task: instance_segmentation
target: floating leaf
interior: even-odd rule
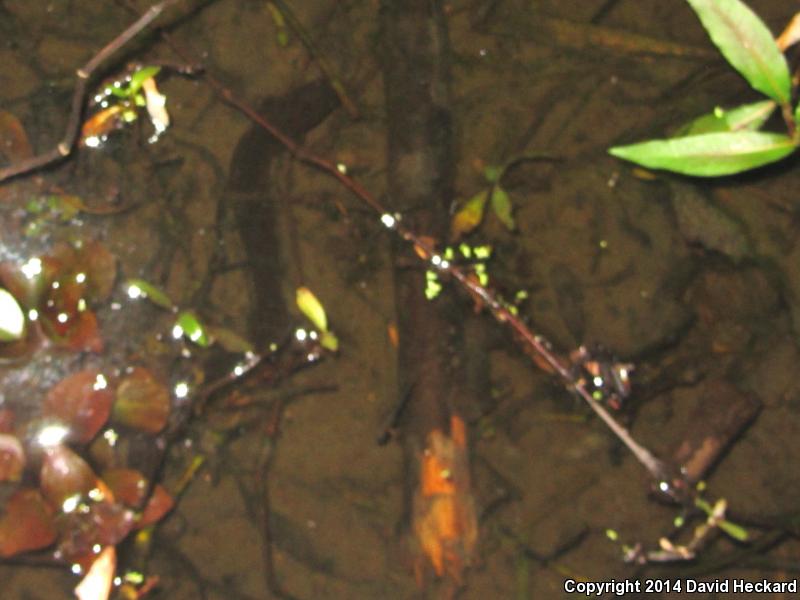
[[[511,230],[515,230],[515,221],[513,215],[513,209],[511,201],[505,190],[498,185],[495,185],[491,196],[491,205],[495,214],[507,229]]]
[[[53,544],[57,534],[54,524],[52,511],[38,491],[33,489],[20,489],[11,496],[5,507],[5,511],[0,521],[0,557],[9,557],[23,552],[41,549]]]
[[[161,431],[166,425],[170,410],[170,399],[168,389],[155,379],[147,369],[137,367],[121,381],[117,389],[116,400],[112,409],[113,420],[132,428],[155,434]]]
[[[107,379],[97,370],[85,370],[66,377],[50,389],[44,403],[43,412],[44,416],[55,416],[70,428],[70,438],[81,444],[91,441],[106,422],[110,414],[114,393],[109,389]]]
[[[781,104],[790,102],[791,88],[791,78],[786,60],[766,25],[752,10],[739,0],[687,0],[698,16],[715,44],[728,61],[748,82],[751,86]]]
[[[24,336],[26,319],[21,307],[12,294],[4,288],[0,288],[0,342],[6,342],[19,340]]]
[[[18,438],[14,435],[6,433],[0,433],[0,482],[9,481],[15,482],[20,480],[21,475],[25,465],[25,456],[23,448]]]
[[[610,148],[609,153],[614,156],[628,160],[649,168],[664,169],[689,175],[704,176],[718,176],[738,173],[780,160],[793,152],[796,148],[796,143],[787,136],[768,132],[737,131],[739,132],[712,133],[662,140],[654,140],[626,146]]]
[[[456,240],[475,229],[482,222],[485,210],[485,206],[488,199],[488,189],[484,189],[468,200],[456,213],[453,217],[451,223],[451,240]]]
[[[327,331],[327,317],[323,306],[313,293],[306,287],[299,287],[296,292],[296,302],[298,307],[305,316],[322,332]]]
[[[129,279],[126,283],[126,288],[128,296],[133,299],[140,297],[146,298],[158,306],[170,310],[173,308],[174,304],[167,294],[156,286],[142,279]]]
[[[98,479],[92,469],[79,455],[63,444],[59,444],[45,448],[45,454],[40,474],[40,483],[43,496],[54,509],[66,512],[70,512],[76,508],[77,500],[85,497],[98,486]]]
[[[178,315],[176,322],[176,328],[180,328],[183,334],[191,341],[201,347],[207,347],[210,341],[203,325],[193,311],[184,311]]]
[[[110,595],[115,574],[117,561],[116,556],[116,551],[114,545],[109,545],[104,548],[94,560],[86,574],[74,590],[75,596],[80,600],[107,600]]]
[[[761,128],[773,112],[777,105],[771,99],[744,105],[726,110],[718,107],[712,112],[701,116],[682,127],[678,131],[678,136],[687,136],[708,133],[747,130],[754,131]]]

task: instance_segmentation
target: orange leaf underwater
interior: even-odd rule
[[[475,505],[471,490],[465,424],[461,418],[454,414],[451,418],[449,437],[437,428],[428,434],[426,449],[421,456],[420,483],[414,497],[413,518],[413,528],[420,547],[433,566],[437,576],[442,576],[445,572],[457,582],[461,582],[461,574],[470,561],[476,544],[478,531]]]

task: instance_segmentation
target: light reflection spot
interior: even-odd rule
[[[41,258],[35,257],[28,260],[21,268],[22,273],[24,274],[27,279],[32,279],[42,273],[42,263]]]
[[[180,399],[184,398],[188,395],[189,391],[189,385],[185,382],[180,382],[175,385],[174,392],[175,396]]]
[[[62,425],[58,424],[48,425],[42,428],[37,435],[36,438],[39,444],[44,447],[54,446],[61,443],[68,433],[68,429]]]
[[[75,511],[79,503],[80,499],[80,495],[76,494],[66,498],[62,504],[62,510],[65,514],[69,514]]]
[[[302,342],[306,340],[308,336],[308,334],[306,330],[301,328],[298,328],[295,332],[295,336],[298,341]]]
[[[391,230],[396,224],[396,220],[391,214],[385,213],[381,215],[380,219],[383,225]]]
[[[130,299],[137,299],[144,296],[143,290],[138,286],[134,284],[128,285],[127,293]]]
[[[178,324],[176,324],[172,329],[172,337],[177,340],[181,338],[183,336],[184,332],[183,328]]]

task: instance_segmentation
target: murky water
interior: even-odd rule
[[[147,143],[153,128],[146,118],[112,135],[103,150],[83,149],[53,169],[0,185],[2,213],[0,261],[18,262],[78,239],[100,240],[119,262],[112,295],[95,306],[104,345],[103,352],[46,351],[23,365],[4,366],[1,407],[12,409],[20,423],[36,420],[52,385],[76,369],[147,367],[170,389],[183,380],[200,388],[235,365],[237,354],[187,345],[191,357],[169,340],[175,314],[128,297],[125,281],[139,277],[162,287],[176,305],[251,340],[259,352],[303,321],[293,303],[295,287],[308,285],[325,304],[342,352],[273,386],[262,378],[211,397],[204,411],[175,437],[159,477],[168,490],[177,490],[194,458],[204,460],[144,556],[128,543],[119,558],[161,578],[156,598],[266,598],[262,527],[264,458],[268,455],[275,574],[283,587],[297,598],[402,598],[419,596],[402,523],[405,482],[401,448],[374,444],[396,400],[395,352],[386,327],[395,321],[389,236],[371,215],[332,180],[293,162],[277,146],[239,143],[251,126],[199,80],[170,74],[158,78],[174,123],[157,144]],[[663,176],[643,177],[605,153],[608,146],[655,137],[719,104],[732,106],[755,98],[742,79],[718,58],[690,9],[682,3],[586,1],[450,5],[458,196],[466,200],[482,188],[482,166],[501,164],[523,154],[546,154],[558,160],[520,162],[502,179],[514,205],[518,232],[508,233],[492,214],[472,239],[496,246],[490,271],[507,291],[529,290],[523,310],[535,328],[565,352],[584,342],[599,342],[637,365],[634,393],[624,415],[638,440],[668,458],[699,419],[712,423],[744,397],[756,398],[762,411],[709,479],[709,496],[727,498],[730,509],[757,539],[769,522],[797,534],[799,392],[797,380],[800,281],[796,160],[746,176],[701,183]],[[790,580],[798,577],[798,543],[793,539],[769,549],[718,539],[695,563],[646,569],[626,565],[604,530],[614,528],[625,543],[654,547],[670,529],[675,510],[647,499],[648,476],[590,413],[502,336],[487,348],[493,394],[470,419],[474,484],[481,513],[477,562],[467,575],[463,598],[558,598],[566,578],[696,577]],[[132,20],[123,7],[92,2],[7,2],[0,5],[0,108],[20,118],[35,150],[47,150],[61,138],[75,69]],[[375,5],[301,2],[294,9],[363,111],[358,122],[337,109],[305,139],[316,153],[344,162],[379,197],[385,190],[385,134],[382,85],[375,57]],[[283,47],[267,4],[218,0],[177,25],[173,37],[200,52],[208,69],[239,96],[256,104],[321,77],[296,35]],[[3,598],[67,598],[78,580],[66,571],[10,564],[0,566]],[[114,207],[113,215],[83,211],[65,220],[28,211],[29,200],[58,194],[79,196],[87,207]],[[163,42],[145,37],[107,71],[111,76],[133,60],[144,64],[179,61]],[[261,201],[280,208],[259,249],[258,234],[245,234],[243,204]],[[132,435],[120,462],[143,469],[153,464],[158,435]],[[750,3],[776,33],[792,16],[787,3],[763,0]],[[278,400],[286,403],[280,436],[274,445],[265,433]],[[230,185],[237,167],[252,174],[245,198]],[[237,158],[236,145],[269,155]],[[41,218],[39,233],[25,230]]]

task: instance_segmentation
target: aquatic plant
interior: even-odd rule
[[[791,74],[783,52],[800,39],[800,19],[795,18],[776,41],[762,20],[740,0],[686,0],[697,14],[713,42],[732,67],[742,75],[752,88],[769,99],[728,109],[717,108],[682,127],[676,136],[610,148],[610,154],[649,168],[666,170],[693,176],[722,176],[743,172],[778,161],[794,153],[799,145],[800,104],[792,105],[793,87]],[[781,113],[787,133],[770,132],[761,129],[777,108]]]

